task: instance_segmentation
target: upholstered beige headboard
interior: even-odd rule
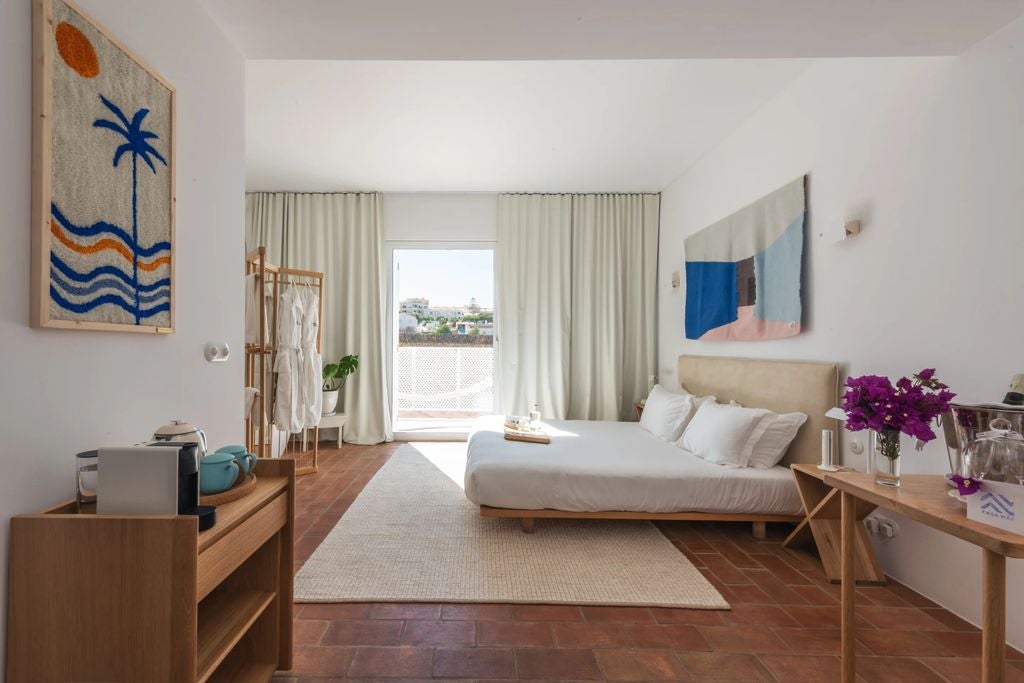
[[[679,381],[684,390],[697,395],[713,395],[721,402],[735,401],[746,407],[765,408],[779,413],[802,412],[808,415],[808,419],[798,433],[781,464],[821,462],[821,431],[828,428],[834,432],[833,442],[838,445],[837,422],[825,416],[826,411],[837,405],[839,368],[833,363],[716,357],[679,356],[677,367]]]

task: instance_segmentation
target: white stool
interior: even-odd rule
[[[347,415],[343,413],[334,413],[334,414],[322,416],[319,425],[319,429],[334,428],[338,428],[337,445],[338,449],[342,448],[344,427],[347,422]]]

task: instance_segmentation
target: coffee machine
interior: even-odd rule
[[[177,515],[194,514],[199,505],[199,444],[191,442],[155,441],[147,445],[152,448],[169,448],[177,450]]]
[[[199,530],[210,528],[215,524],[215,508],[199,505],[199,445],[194,442],[157,441],[137,446],[119,447],[105,447],[98,449],[97,513],[113,515],[195,515],[199,517]]]

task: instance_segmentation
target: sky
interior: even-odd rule
[[[431,305],[456,306],[467,304],[472,296],[481,307],[494,309],[493,250],[396,249],[394,253],[397,266],[396,277],[397,301],[415,297],[422,297],[430,300]]]

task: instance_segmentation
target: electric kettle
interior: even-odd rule
[[[207,454],[207,440],[203,430],[182,420],[173,420],[154,431],[153,441],[166,441],[196,443],[198,447],[198,460]]]

